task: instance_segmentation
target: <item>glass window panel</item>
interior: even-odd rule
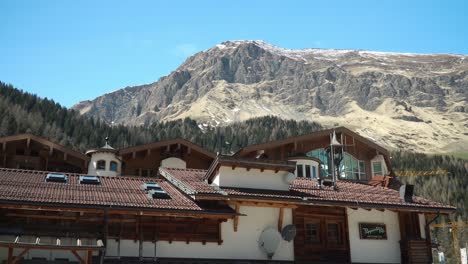
[[[303,177],[303,166],[302,164],[298,164],[296,168],[297,177]]]
[[[338,223],[331,223],[327,224],[327,241],[332,244],[341,244],[341,232],[340,227]]]
[[[311,178],[311,166],[309,165],[305,165],[305,175],[307,178]]]
[[[115,161],[111,161],[110,164],[110,170],[113,171],[117,171],[118,169],[118,163]]]
[[[316,158],[320,160],[320,167],[319,176],[322,177],[331,177],[331,167],[329,166],[330,162],[328,154],[325,149],[321,148],[322,149],[316,149],[311,151],[307,153],[307,156]]]
[[[312,175],[315,180],[317,178],[316,167],[317,166],[312,166]]]
[[[383,173],[382,162],[380,161],[376,162],[372,162],[373,169],[373,173],[374,177],[376,175],[383,175]]]
[[[319,223],[307,223],[305,226],[305,239],[306,243],[320,243],[319,228]]]
[[[105,170],[106,168],[106,164],[105,160],[101,160],[97,161],[96,169],[99,170]]]

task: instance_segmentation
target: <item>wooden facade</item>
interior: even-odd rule
[[[347,220],[346,212],[345,208],[335,207],[319,207],[301,206],[294,210],[293,221],[297,229],[297,234],[294,241],[294,249],[296,263],[349,263],[350,259]]]
[[[421,228],[419,220],[417,213],[409,212],[399,212],[399,221],[401,241],[400,240],[401,258],[401,264],[424,264],[432,262],[431,243],[429,230],[426,226],[422,227],[426,233],[426,239],[421,239]]]
[[[187,168],[198,169],[208,169],[215,157],[215,155],[192,143],[183,139],[177,138],[178,139],[168,140],[118,150],[123,160],[123,166],[122,175],[149,176],[156,176],[157,173],[162,161],[168,158],[179,158],[185,162]]]
[[[234,156],[241,157],[246,157],[253,158],[260,155],[269,159],[280,160],[285,160],[292,159],[296,157],[304,157],[309,152],[313,150],[327,148],[330,143],[330,133],[336,130],[337,137],[344,146],[344,151],[357,159],[365,162],[365,178],[359,179],[366,182],[373,178],[372,174],[371,161],[376,155],[383,155],[388,168],[391,169],[389,156],[387,151],[378,145],[367,139],[345,128],[340,127],[333,130],[326,130],[313,133],[309,135],[304,135],[266,143],[248,146],[238,151]]]
[[[67,172],[84,173],[86,172],[89,159],[84,154],[75,151],[41,137],[30,134],[21,134],[12,136],[0,138],[0,166],[7,168],[28,169],[32,170],[53,171]]]

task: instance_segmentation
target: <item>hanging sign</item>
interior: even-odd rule
[[[377,223],[359,223],[360,239],[369,239],[386,240],[387,238],[386,224]]]

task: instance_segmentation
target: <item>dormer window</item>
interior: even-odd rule
[[[383,171],[382,161],[373,161],[372,164],[372,172],[373,176],[378,176],[376,175],[383,176],[384,174],[384,169]]]
[[[104,160],[99,160],[98,162],[97,160],[96,166],[96,170],[105,170],[106,168],[106,161]]]
[[[113,171],[117,172],[118,170],[118,163],[115,161],[111,161],[110,164],[110,170]]]
[[[316,160],[308,158],[304,157],[306,158],[292,158],[291,161],[295,161],[296,163],[296,168],[295,173],[296,177],[303,178],[317,179],[318,173],[319,164]]]

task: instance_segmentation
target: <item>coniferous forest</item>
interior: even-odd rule
[[[108,135],[112,146],[119,148],[141,144],[177,137],[181,137],[200,145],[212,151],[229,154],[244,146],[312,132],[323,129],[321,125],[315,122],[305,121],[284,120],[270,116],[253,119],[220,127],[207,127],[199,126],[196,121],[188,118],[181,120],[152,124],[146,127],[138,126],[109,125],[97,119],[80,116],[77,112],[66,108],[51,100],[18,90],[11,85],[0,82],[0,137],[22,133],[31,133],[42,136],[66,146],[82,152],[87,149],[104,145],[104,135]],[[456,213],[448,217],[441,217],[438,222],[448,222],[453,221],[468,222],[468,160],[461,159],[445,155],[431,155],[416,153],[409,153],[402,150],[392,152],[392,162],[394,170],[415,170],[419,171],[438,170],[448,170],[448,175],[406,177],[399,179],[404,183],[414,184],[416,194],[444,203],[448,203],[458,208]],[[452,256],[451,234],[448,229],[438,229],[435,236],[439,243],[443,244],[448,257]],[[465,245],[468,241],[468,228],[460,228],[459,232],[460,244]]]

